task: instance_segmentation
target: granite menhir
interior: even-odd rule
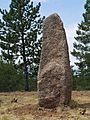
[[[64,104],[68,105],[71,99],[71,93],[72,89],[71,78],[70,64],[69,57],[68,48],[65,31],[63,27],[63,24],[59,16],[56,13],[51,15],[44,20],[43,27],[43,41],[41,55],[40,64],[38,74],[38,90],[39,104],[41,107],[48,108],[52,108],[56,107],[60,104]]]

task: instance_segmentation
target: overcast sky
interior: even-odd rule
[[[53,13],[58,13],[60,16],[64,24],[65,29],[67,37],[69,49],[69,52],[72,51],[73,47],[73,45],[75,34],[77,28],[77,24],[81,22],[83,19],[82,15],[84,11],[84,5],[86,1],[87,0],[33,0],[36,5],[39,2],[41,2],[41,6],[40,13],[41,15],[46,17]],[[8,9],[9,8],[10,0],[0,0],[0,8],[4,9]],[[70,60],[72,65],[73,64],[75,60],[75,58],[70,55]]]

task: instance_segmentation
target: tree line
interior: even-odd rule
[[[84,90],[82,89],[89,90],[90,90],[90,0],[86,0],[86,2],[84,6],[85,12],[84,14],[83,12],[83,19],[79,25],[78,23],[78,30],[76,32],[77,36],[75,38],[75,43],[74,41],[73,47],[74,47],[72,52],[71,53],[75,58],[76,56],[77,62],[75,62],[75,64],[77,67],[77,69],[76,70],[72,69],[73,77],[73,88],[79,90]]]
[[[40,12],[40,8],[41,4],[39,3],[35,6],[33,2],[30,0],[11,0],[11,1],[8,12],[6,9],[2,10],[0,8],[0,14],[3,16],[0,20],[0,71],[0,91],[18,91],[23,90],[27,91],[36,90],[37,88],[37,74],[40,58],[41,49],[42,45],[42,24],[45,17],[41,17]],[[84,5],[85,11],[85,13],[83,13],[83,22],[82,20],[80,24],[78,24],[78,29],[76,32],[77,36],[75,37],[75,41],[73,45],[73,51],[70,53],[74,56],[75,56],[78,61],[79,62],[74,62],[78,69],[74,70],[74,67],[71,67],[73,79],[73,89],[76,90],[85,90],[83,89],[89,90],[90,88],[90,0],[86,0],[85,7]]]

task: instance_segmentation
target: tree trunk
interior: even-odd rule
[[[24,37],[23,30],[22,33],[22,43],[23,49],[22,47],[23,51],[23,56],[24,68],[24,79],[25,85],[24,83],[25,87],[25,91],[29,91],[29,87],[28,78],[28,73],[27,62],[25,54],[25,48]]]
[[[29,91],[29,87],[28,78],[28,69],[26,63],[24,67],[24,71],[25,83],[25,91]]]

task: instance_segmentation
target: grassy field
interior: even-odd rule
[[[54,109],[48,109],[40,108],[38,105],[38,100],[37,93],[35,92],[23,92],[5,93],[0,93],[0,120],[90,120],[90,91],[82,91],[76,92],[78,91],[73,91],[72,96],[72,100],[69,107],[60,106]]]

